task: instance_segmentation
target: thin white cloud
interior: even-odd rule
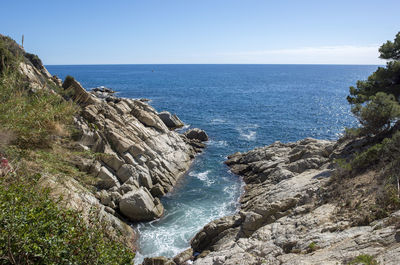
[[[252,51],[245,51],[220,53],[216,56],[220,60],[239,63],[278,63],[301,64],[382,64],[383,60],[379,59],[379,52],[378,54],[379,45],[358,46],[344,45],[342,46],[305,47],[288,49],[276,49]]]

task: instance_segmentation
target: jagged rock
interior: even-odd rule
[[[75,180],[64,175],[61,180],[54,176],[45,175],[41,177],[38,183],[41,187],[50,188],[50,195],[56,199],[62,198],[61,205],[79,212],[86,219],[91,215],[93,215],[93,209],[99,216],[99,221],[102,220],[106,225],[106,232],[110,233],[121,240],[127,245],[133,249],[136,236],[135,233],[131,227],[118,218],[114,216],[115,211],[109,207],[105,207],[99,203],[99,200],[90,192]],[[105,196],[109,196],[105,190],[101,193],[105,192]]]
[[[122,196],[119,204],[119,208],[122,214],[132,221],[148,221],[153,220],[158,218],[162,215],[164,210],[162,205],[161,205],[158,200],[156,205],[154,199],[151,195],[146,188],[141,187],[137,190],[129,192]]]
[[[195,129],[191,129],[186,132],[185,133],[184,135],[189,139],[193,139],[201,141],[208,141],[208,136],[205,131],[202,130],[197,128],[193,128]]]
[[[164,195],[165,195],[165,191],[163,187],[162,187],[160,183],[157,183],[157,184],[152,187],[154,188],[151,188],[151,194],[155,197],[160,197]]]
[[[163,111],[158,114],[158,115],[160,118],[169,129],[174,129],[179,128],[184,126],[184,124],[175,114],[173,115],[167,111]]]
[[[62,86],[65,90],[69,89],[73,90],[73,94],[72,97],[74,100],[76,102],[83,105],[96,103],[95,102],[95,101],[87,91],[82,87],[80,83],[73,78],[69,78],[65,80]]]
[[[394,213],[388,217],[368,226],[350,227],[351,220],[337,220],[339,206],[329,202],[321,203],[321,193],[328,184],[331,171],[330,157],[339,155],[337,148],[347,148],[332,142],[308,138],[297,142],[285,144],[276,142],[269,146],[255,149],[245,153],[237,153],[230,156],[226,162],[233,172],[240,174],[246,183],[245,194],[240,198],[241,208],[237,214],[214,221],[205,226],[192,240],[192,249],[203,254],[196,257],[194,265],[237,264],[347,264],[360,254],[373,255],[380,264],[399,264],[400,245],[397,241],[395,223],[399,221],[400,211]]]
[[[177,265],[181,265],[185,264],[185,263],[193,258],[194,252],[192,248],[188,248],[188,249],[182,252],[173,258],[173,260]]]
[[[105,164],[116,172],[119,170],[124,163],[124,161],[118,157],[115,153],[111,153],[113,154],[105,154],[101,156],[101,159]]]
[[[122,183],[125,183],[128,179],[132,177],[133,179],[138,180],[138,174],[136,169],[133,165],[127,164],[123,164],[120,168],[116,173],[117,176]]]
[[[150,176],[150,175],[142,173],[140,173],[139,176],[139,183],[140,185],[146,187],[149,191],[153,186],[152,180]]]
[[[112,172],[105,167],[101,167],[100,171],[97,176],[97,177],[99,180],[97,184],[100,188],[107,189],[111,188],[115,186],[120,186],[118,179],[114,176]]]

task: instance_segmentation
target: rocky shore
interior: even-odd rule
[[[20,71],[33,93],[42,89],[58,94],[57,90],[63,90],[62,96],[68,100],[72,101],[80,106],[80,112],[75,118],[75,126],[74,141],[69,143],[71,149],[80,152],[89,152],[95,155],[90,158],[84,156],[76,156],[73,162],[81,171],[86,172],[94,178],[95,191],[86,187],[80,182],[73,178],[64,177],[61,179],[49,174],[43,175],[39,182],[41,186],[50,188],[53,196],[57,198],[61,196],[66,207],[81,211],[85,215],[92,214],[94,209],[100,220],[104,220],[110,224],[109,229],[112,234],[121,234],[126,244],[134,247],[135,237],[134,231],[128,224],[132,222],[149,221],[159,218],[163,215],[164,209],[159,198],[172,190],[179,179],[189,168],[195,157],[206,146],[203,142],[208,140],[207,133],[197,128],[189,130],[182,134],[174,130],[184,125],[177,116],[165,111],[159,113],[143,99],[132,99],[117,97],[111,89],[100,87],[88,92],[78,81],[68,76],[64,82],[56,76],[52,76],[41,63],[36,66],[27,60],[20,64]]]
[[[185,264],[189,260],[194,260],[193,264],[199,265],[245,264],[348,264],[358,256],[367,255],[372,256],[380,264],[397,264],[400,251],[400,231],[398,225],[400,218],[400,212],[394,212],[388,217],[363,226],[354,226],[352,220],[339,215],[340,209],[339,198],[326,198],[326,192],[334,171],[334,159],[357,147],[353,144],[318,140],[308,138],[297,142],[285,144],[276,142],[269,146],[254,149],[246,153],[237,153],[228,157],[226,163],[233,172],[241,176],[246,184],[245,191],[240,200],[241,206],[237,213],[211,222],[195,235],[191,242],[191,248],[171,259],[159,258],[145,260],[144,264]]]

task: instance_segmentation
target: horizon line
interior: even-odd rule
[[[360,64],[354,63],[356,64],[346,63],[104,63],[94,64],[88,63],[90,64],[43,64],[46,66],[88,66],[111,65],[335,65],[358,66],[383,66],[386,64]]]

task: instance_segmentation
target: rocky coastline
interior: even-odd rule
[[[175,129],[182,127],[183,123],[177,116],[165,111],[159,113],[150,105],[146,99],[131,99],[118,97],[113,90],[103,87],[96,88],[89,92],[77,81],[72,77],[68,77],[63,81],[56,76],[52,76],[42,64],[36,66],[28,60],[20,63],[19,70],[29,84],[30,89],[34,93],[43,89],[58,94],[54,88],[63,90],[62,97],[73,102],[79,106],[80,110],[74,121],[75,125],[74,141],[69,143],[70,149],[80,152],[89,152],[93,154],[92,158],[81,156],[76,156],[73,162],[82,172],[86,172],[94,178],[94,191],[72,177],[59,178],[49,174],[44,174],[38,183],[43,187],[50,188],[52,195],[56,198],[63,197],[61,203],[68,208],[80,211],[85,217],[95,211],[99,219],[109,224],[110,233],[120,237],[128,246],[135,248],[136,235],[130,224],[136,222],[149,221],[159,218],[163,215],[164,209],[159,198],[172,190],[178,181],[190,167],[196,155],[202,151],[208,138],[207,134],[202,130],[195,128],[179,134]]]
[[[375,264],[398,264],[400,253],[400,211],[395,211],[382,218],[378,218],[372,222],[362,222],[347,212],[355,207],[362,208],[376,191],[368,185],[374,182],[367,172],[360,176],[360,182],[350,183],[348,190],[341,192],[340,187],[331,185],[337,171],[337,160],[365,149],[364,139],[329,141],[307,138],[294,143],[282,143],[278,142],[243,153],[236,153],[229,156],[225,164],[245,182],[245,191],[240,200],[240,207],[235,214],[212,221],[194,236],[190,243],[190,248],[172,258],[161,257],[145,258],[143,265],[175,264],[216,265],[228,264],[353,264],[357,256],[373,257]],[[84,217],[95,213],[100,221],[107,223],[109,232],[133,249],[136,236],[130,224],[136,222],[149,221],[162,217],[164,210],[159,198],[171,191],[188,169],[198,153],[202,151],[208,138],[207,134],[199,129],[192,129],[180,135],[175,129],[184,126],[177,116],[165,111],[159,113],[145,100],[116,97],[113,90],[102,87],[88,91],[72,77],[67,77],[65,81],[51,75],[41,63],[33,63],[26,57],[19,65],[19,71],[29,84],[29,92],[33,94],[41,90],[46,90],[78,105],[80,110],[74,121],[76,130],[69,144],[70,150],[92,153],[91,159],[86,156],[76,156],[73,162],[76,167],[92,176],[94,180],[94,186],[88,187],[73,177],[60,177],[46,173],[37,182],[40,186],[50,188],[51,194],[67,207],[79,211]],[[349,207],[343,196],[347,192],[361,195],[357,199],[357,206]]]
[[[236,153],[228,157],[226,163],[234,173],[242,177],[246,184],[244,193],[240,199],[240,209],[232,216],[227,216],[211,222],[195,235],[191,242],[191,248],[181,253],[172,259],[161,257],[145,259],[144,264],[193,264],[197,265],[248,264],[349,264],[356,256],[372,255],[379,264],[398,264],[398,257],[400,253],[400,231],[398,225],[400,218],[400,211],[394,212],[389,216],[366,225],[354,226],[351,218],[340,216],[340,199],[335,197],[325,198],[335,171],[335,158],[345,156],[360,147],[359,143],[326,141],[308,138],[294,143],[285,143],[276,142],[268,146],[255,149],[245,153]]]

